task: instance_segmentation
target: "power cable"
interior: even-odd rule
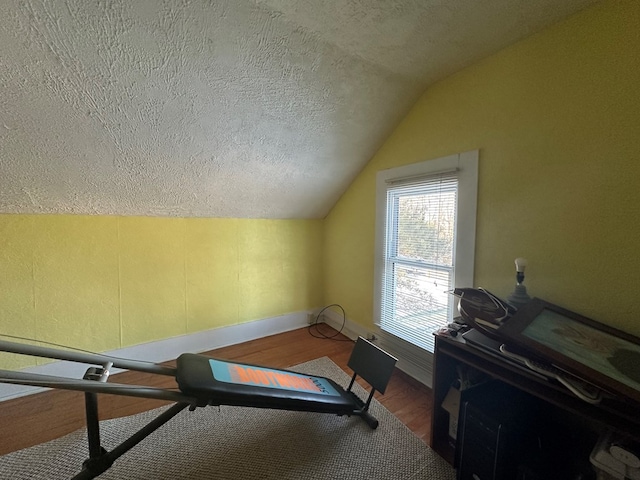
[[[313,323],[309,325],[308,330],[309,334],[315,338],[325,339],[337,341],[346,341],[353,342],[353,340],[346,338],[335,338],[342,333],[345,326],[346,320],[346,314],[344,309],[341,305],[337,304],[331,304],[321,309],[315,317],[315,319]],[[320,331],[319,326],[323,323],[318,321],[324,312],[331,307],[338,307],[342,312],[342,324],[340,328],[336,333],[332,335],[328,335]]]

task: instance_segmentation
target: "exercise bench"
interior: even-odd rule
[[[175,368],[148,362],[18,343],[0,340],[0,351],[90,364],[82,380],[16,371],[0,370],[0,383],[14,384],[81,391],[85,392],[85,404],[89,457],[83,464],[82,469],[72,480],[87,480],[95,478],[110,468],[117,459],[186,408],[193,410],[199,407],[224,405],[335,414],[339,416],[357,416],[362,418],[371,429],[377,428],[379,422],[369,412],[370,403],[376,391],[384,393],[396,363],[395,358],[364,338],[358,337],[348,363],[349,367],[354,373],[346,390],[332,379],[279,369],[212,358],[201,354],[185,353],[179,356]],[[175,403],[137,432],[109,452],[101,446],[97,395],[101,393],[167,400]],[[152,387],[107,382],[112,367],[174,377],[180,391]],[[368,398],[363,401],[352,389],[358,376],[364,379],[371,387]]]

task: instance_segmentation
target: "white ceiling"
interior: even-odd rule
[[[322,218],[329,210],[428,85],[590,4],[594,0],[164,0],[112,0],[0,1],[0,213],[49,213],[258,218]]]

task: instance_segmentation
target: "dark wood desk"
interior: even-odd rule
[[[640,438],[640,405],[624,399],[604,399],[599,405],[593,405],[580,400],[559,383],[547,380],[505,360],[464,342],[460,337],[436,336],[434,359],[434,373],[433,384],[434,404],[432,416],[431,447],[453,465],[455,456],[455,448],[449,440],[449,414],[441,407],[449,389],[458,377],[457,369],[461,367],[473,369],[484,374],[489,378],[501,381],[557,407],[563,413],[574,415],[596,432],[603,432],[607,429],[613,429]]]

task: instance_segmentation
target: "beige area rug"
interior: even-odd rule
[[[262,479],[295,480],[317,479],[372,480],[426,479],[435,480],[454,480],[454,470],[375,399],[371,403],[371,413],[381,422],[377,430],[371,430],[359,417],[339,417],[334,415],[225,406],[200,408],[193,412],[183,411],[115,462],[111,469],[99,476],[99,480],[131,479],[175,480],[179,479],[202,480]],[[80,430],[62,438],[0,457],[0,479],[56,480],[70,478],[79,472],[83,461],[88,457],[86,431]],[[157,415],[159,409],[137,415],[101,422],[102,445],[109,451]],[[296,366],[293,370],[331,378],[346,387],[351,378],[327,357]],[[356,391],[362,398],[366,398],[364,391],[356,384]]]

